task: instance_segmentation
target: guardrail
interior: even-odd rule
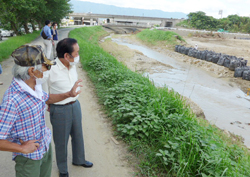
[[[250,36],[250,34],[240,33],[234,33],[220,32],[214,31],[200,30],[185,29],[179,28],[165,27],[155,27],[155,29],[160,29],[158,30],[164,29],[173,30],[188,31],[193,32],[208,33],[212,32],[214,34],[219,33],[231,35],[239,35],[246,36]]]
[[[144,24],[146,25],[141,24],[127,23],[104,23],[106,24],[102,24],[102,26],[132,26],[146,28],[151,27],[151,25]]]

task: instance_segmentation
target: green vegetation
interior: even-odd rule
[[[174,32],[170,31],[163,31],[155,29],[153,30],[146,29],[139,33],[137,33],[137,37],[142,40],[154,45],[158,42],[161,41],[165,42],[165,44],[168,44],[174,46],[178,44],[177,39],[182,40],[180,41],[185,41],[181,36]]]
[[[216,19],[210,16],[206,16],[206,15],[204,12],[200,11],[197,12],[188,14],[188,19],[181,22],[182,23],[177,24],[177,26],[182,26],[182,27],[199,29],[214,30],[218,31],[216,30],[223,29],[232,32],[237,32],[250,33],[250,18],[248,17],[241,17],[237,15],[230,15],[226,18],[218,19]]]
[[[27,35],[29,32],[28,24],[30,23],[34,32],[37,24],[40,30],[44,24],[45,20],[55,21],[58,23],[66,16],[72,12],[70,3],[69,5],[70,0],[0,0],[0,13],[1,11],[0,20],[1,28],[5,28],[9,30],[13,30],[17,36],[21,34],[20,28],[23,26]]]
[[[249,166],[250,156],[246,149],[235,144],[230,143],[230,139],[225,136],[219,129],[208,124],[205,120],[197,119],[190,109],[186,106],[181,96],[177,93],[167,88],[156,88],[150,80],[137,73],[133,72],[119,62],[112,56],[98,46],[98,39],[105,34],[104,30],[100,27],[92,27],[90,28],[79,28],[70,32],[70,37],[77,39],[80,46],[80,51],[81,61],[84,68],[95,85],[98,96],[106,111],[113,123],[117,134],[120,137],[130,145],[130,150],[135,153],[140,161],[139,168],[139,176],[190,177],[250,177],[250,171]]]
[[[12,37],[7,40],[0,43],[0,62],[1,62],[6,59],[10,57],[11,54],[14,50],[22,45],[29,43],[35,39],[40,35],[40,32],[36,31],[31,34],[28,34],[21,36]]]

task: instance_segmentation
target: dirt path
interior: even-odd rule
[[[105,117],[105,116],[102,112],[97,100],[93,87],[90,81],[88,80],[87,73],[81,69],[80,63],[78,67],[78,72],[79,78],[83,80],[82,85],[84,86],[81,88],[82,92],[79,97],[79,100],[81,104],[83,119],[83,129],[85,144],[86,159],[94,163],[94,165],[92,168],[88,169],[82,167],[78,167],[71,165],[72,153],[71,146],[71,142],[69,139],[68,154],[68,165],[70,177],[119,177],[127,177],[134,176],[133,173],[134,172],[133,168],[128,166],[128,157],[130,156],[126,151],[125,146],[120,142],[117,146],[112,139],[112,128],[109,122]],[[14,167],[15,163],[11,159],[11,153],[7,152],[0,151],[0,177],[15,177]],[[2,65],[4,70],[2,75],[0,75],[0,81],[4,82],[4,85],[0,85],[0,100],[2,100],[3,95],[5,91],[11,83],[12,77],[11,71],[13,64],[13,60],[14,59],[10,58],[2,63]],[[55,152],[53,158],[52,177],[58,177],[58,172],[55,160]],[[60,39],[67,37],[68,33],[71,29],[67,28],[60,31]],[[33,41],[32,44],[38,44],[43,46],[42,40],[39,36],[39,38]],[[47,125],[51,130],[51,125],[49,119],[48,112],[46,115],[46,121]],[[52,141],[53,148],[54,152],[54,143]]]

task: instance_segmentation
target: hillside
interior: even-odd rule
[[[111,5],[108,5],[97,3],[88,2],[76,0],[71,0],[70,3],[72,4],[72,8],[74,12],[79,13],[85,13],[89,12],[101,14],[111,14],[120,15],[139,16],[155,17],[170,18],[175,18],[179,19],[182,18],[187,18],[187,14],[180,12],[167,12],[159,10],[135,9],[137,8],[127,8],[119,7]]]

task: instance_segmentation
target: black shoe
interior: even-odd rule
[[[59,177],[69,177],[69,174],[67,172],[66,174],[60,173]]]
[[[86,162],[83,164],[78,164],[72,163],[73,165],[78,166],[82,166],[86,168],[89,168],[93,166],[93,163],[88,161],[84,161]]]

